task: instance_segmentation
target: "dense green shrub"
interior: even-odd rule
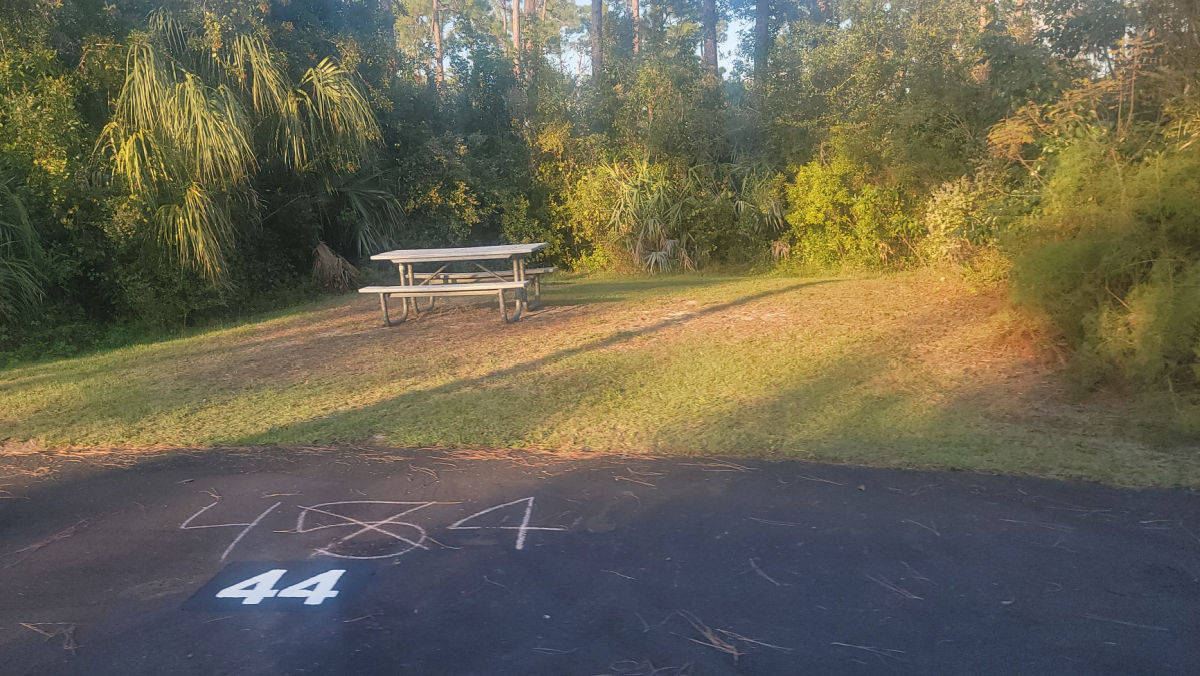
[[[45,296],[43,287],[45,275],[42,269],[44,257],[37,235],[30,222],[22,200],[0,174],[0,320],[8,320],[33,307]]]
[[[1089,137],[1065,147],[1043,193],[1043,210],[1030,219],[1031,234],[1013,270],[1014,296],[1018,302],[1045,312],[1077,351],[1075,368],[1084,386],[1116,377],[1134,385],[1150,388],[1186,388],[1200,383],[1200,146],[1166,150],[1136,162],[1112,161],[1117,156]]]
[[[633,270],[692,269],[712,252],[712,229],[720,227],[718,208],[696,174],[679,166],[642,159],[619,159],[598,166],[587,172],[568,194],[566,201],[569,212],[582,226],[594,249],[612,266]]]
[[[844,264],[873,267],[899,262],[914,252],[913,241],[918,234],[917,223],[906,210],[898,190],[875,180],[868,167],[838,154],[829,162],[813,161],[798,168],[787,189],[790,256],[793,261],[810,266],[828,267]]]
[[[1030,199],[1012,190],[1006,175],[995,167],[984,165],[973,175],[945,183],[932,191],[926,202],[922,219],[924,231],[918,250],[922,263],[950,266],[957,269],[973,288],[982,289],[997,287],[1007,281],[1011,265],[1011,258],[1003,243],[1015,233],[1014,223],[1025,217],[1032,205]]]
[[[743,264],[766,259],[772,243],[786,231],[783,175],[759,168],[736,166],[688,165],[678,162],[659,162],[643,159],[619,158],[584,171],[565,193],[563,212],[567,223],[573,224],[573,238],[589,255],[575,259],[576,267],[648,271],[691,270],[711,264]]]

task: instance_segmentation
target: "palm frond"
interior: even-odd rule
[[[182,263],[195,267],[213,282],[221,282],[238,231],[231,210],[232,204],[246,205],[247,222],[258,221],[258,201],[252,183],[260,163],[254,145],[256,128],[272,129],[273,145],[264,155],[275,155],[296,172],[315,166],[314,157],[321,157],[328,173],[353,171],[380,135],[371,107],[346,70],[327,58],[307,71],[298,88],[288,77],[284,62],[260,36],[238,35],[213,51],[193,48],[187,29],[164,10],[152,14],[149,32],[131,35],[124,85],[117,99],[112,118],[104,128],[96,147],[111,158],[113,175],[141,202],[152,206],[161,241],[174,249]],[[356,236],[361,248],[393,236],[398,206],[385,195],[360,191],[347,198],[364,221]]]
[[[41,265],[44,257],[37,235],[29,219],[22,200],[5,181],[0,181],[0,318],[9,319],[34,306],[44,297],[43,285],[45,280]]]
[[[693,267],[693,258],[688,250],[689,240],[686,235],[690,214],[697,209],[694,194],[700,191],[692,171],[681,176],[666,165],[649,161],[644,158],[633,158],[628,160],[612,162],[601,169],[601,176],[611,185],[612,199],[607,219],[610,229],[636,266],[651,272],[669,270],[678,267],[689,269]]]
[[[248,92],[251,104],[257,116],[271,121],[275,128],[274,138],[275,148],[287,165],[295,170],[301,170],[306,167],[309,157],[308,131],[302,115],[301,104],[307,97],[298,91],[265,41],[259,38],[243,35],[234,40],[230,48],[230,62],[233,70],[240,75],[239,82]]]
[[[361,91],[354,84],[345,70],[327,58],[306,72],[301,84],[308,87],[306,100],[314,117],[314,125],[334,147],[344,148],[349,147],[359,154],[364,153],[369,146],[380,138],[380,134],[373,112]]]
[[[181,156],[188,165],[188,175],[194,180],[205,184],[226,186],[247,181],[256,163],[250,139],[250,125],[241,104],[226,86],[208,87],[193,73],[185,73],[182,79],[175,84],[164,104],[164,130],[167,136],[181,146]]]
[[[192,183],[184,192],[180,201],[161,205],[155,215],[162,239],[177,251],[183,261],[197,268],[210,280],[219,281],[223,279],[229,252],[236,231],[229,212],[228,205],[222,198],[212,196],[199,183]]]

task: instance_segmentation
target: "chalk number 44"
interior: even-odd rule
[[[329,570],[282,589],[274,588],[286,573],[287,569],[273,569],[226,587],[215,594],[216,598],[241,598],[243,605],[257,605],[267,598],[304,598],[303,605],[320,605],[326,600],[337,596],[339,592],[334,587],[346,571],[342,569]]]

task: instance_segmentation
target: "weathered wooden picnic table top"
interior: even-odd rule
[[[372,255],[371,260],[383,260],[398,263],[435,262],[506,259],[518,256],[525,256],[545,247],[546,243],[504,245],[429,249],[394,250]]]

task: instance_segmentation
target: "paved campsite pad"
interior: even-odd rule
[[[279,450],[165,456],[125,469],[78,468],[20,489],[0,504],[0,650],[8,673],[264,673],[783,673],[807,670],[928,672],[1200,672],[1200,499],[1193,491],[1129,491],[1092,485],[964,474],[867,469],[809,464],[690,459],[476,460],[440,453],[324,452]],[[185,602],[219,575],[242,566],[284,567],[305,562],[333,569],[346,562],[365,583],[330,608],[275,597],[236,611],[185,609]]]

